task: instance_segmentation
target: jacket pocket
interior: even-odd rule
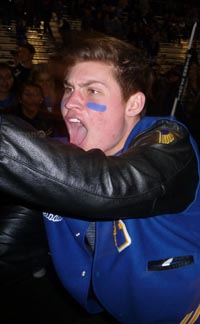
[[[148,271],[159,271],[175,269],[182,267],[187,266],[193,263],[194,263],[194,257],[190,255],[186,255],[188,256],[169,257],[169,258],[151,261],[148,262]]]

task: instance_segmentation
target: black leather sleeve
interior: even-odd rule
[[[148,217],[166,213],[176,213],[182,211],[191,203],[194,198],[198,181],[197,164],[196,158],[190,141],[188,132],[180,125],[172,121],[163,121],[134,139],[130,147],[125,153],[118,157],[106,156],[102,151],[95,149],[87,152],[71,144],[62,144],[37,132],[26,123],[10,116],[2,116],[0,127],[0,189],[3,193],[11,196],[21,202],[45,211],[53,212],[71,217],[98,220],[126,218]],[[168,130],[173,136],[173,141],[167,144],[159,141],[160,130]]]
[[[30,209],[24,206],[14,205],[7,201],[7,202],[1,200],[0,211],[0,285],[8,283],[8,278],[10,281],[12,277],[19,279],[19,274],[22,275],[26,272],[32,273],[36,267],[41,266],[41,267],[46,265],[48,258],[48,244],[45,231],[42,214],[40,211]]]

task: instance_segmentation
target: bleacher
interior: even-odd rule
[[[48,35],[43,33],[43,22],[41,21],[39,28],[28,28],[26,34],[28,42],[34,46],[36,51],[33,62],[35,64],[47,61],[50,54],[54,52],[57,48],[58,44],[61,43],[61,36],[59,32],[59,25],[55,13],[53,13],[50,25],[53,33],[54,39],[50,38]],[[16,49],[16,21],[12,19],[11,24],[7,25],[0,23],[0,61],[3,61],[12,63],[13,59],[11,52]],[[81,26],[80,20],[76,19],[72,19],[64,14],[63,19],[67,19],[70,24],[72,30],[80,30]]]
[[[188,41],[181,41],[181,44],[161,42],[160,45],[160,50],[158,54],[158,58],[157,60],[160,65],[161,65],[162,71],[165,71],[171,69],[169,68],[175,65],[180,65],[184,64],[185,59],[187,54],[188,46]]]
[[[36,64],[42,62],[46,62],[48,59],[50,54],[54,52],[57,48],[58,44],[62,42],[60,33],[59,32],[59,25],[55,14],[54,12],[50,23],[54,38],[54,40],[43,33],[43,22],[41,22],[39,28],[28,28],[26,35],[27,35],[27,40],[35,47],[36,51],[33,62]],[[160,50],[158,56],[158,63],[160,64],[162,71],[168,70],[171,66],[184,63],[188,47],[188,40],[181,40],[180,44],[178,43],[168,43],[161,40],[160,46]],[[13,20],[10,25],[7,25],[0,23],[0,61],[12,62],[13,58],[11,52],[11,51],[16,49],[16,22]],[[68,15],[63,15],[63,19],[67,19],[70,24],[72,30],[81,30],[81,21],[78,19],[71,19]],[[198,49],[200,52],[200,45],[198,45]]]

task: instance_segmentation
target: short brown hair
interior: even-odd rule
[[[140,50],[129,43],[116,38],[100,34],[88,35],[76,40],[70,47],[68,47],[65,53],[65,59],[67,70],[74,66],[77,62],[92,61],[99,61],[113,66],[115,77],[119,84],[124,98],[126,100],[133,94],[141,90],[147,97],[149,90],[151,80],[149,67],[145,59],[144,53]]]

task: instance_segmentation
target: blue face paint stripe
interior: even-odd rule
[[[86,105],[88,108],[99,112],[103,112],[106,111],[106,106],[104,105],[99,104],[90,102],[89,101]]]

